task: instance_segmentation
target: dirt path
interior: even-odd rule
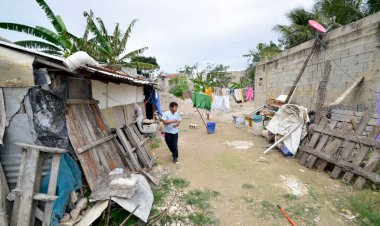
[[[316,172],[308,169],[297,163],[296,159],[286,159],[276,151],[266,155],[262,154],[267,144],[264,138],[250,135],[247,128],[239,129],[234,127],[232,123],[217,122],[216,134],[207,134],[204,127],[197,129],[189,129],[188,124],[192,119],[184,119],[180,129],[179,149],[180,153],[180,167],[176,168],[171,162],[170,154],[163,140],[161,146],[153,152],[159,163],[173,170],[176,175],[190,181],[189,189],[207,189],[219,192],[220,196],[213,202],[214,212],[219,221],[220,225],[288,225],[284,216],[280,214],[275,205],[279,204],[289,212],[298,225],[332,225],[336,226],[343,225],[352,225],[353,223],[343,217],[339,213],[343,195],[347,196],[355,191],[336,180],[330,179],[327,174]],[[232,141],[236,140],[253,141],[254,145],[251,149],[245,150],[234,149],[225,144],[227,140]],[[292,184],[296,183],[304,194],[300,197],[294,196],[285,183]]]

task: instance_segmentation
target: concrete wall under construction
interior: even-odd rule
[[[355,79],[364,76],[364,80],[345,100],[342,104],[349,105],[360,105],[373,111],[377,108],[378,97],[380,88],[380,12],[355,22],[331,31],[323,37],[323,41],[327,43],[327,48],[319,47],[310,60],[295,92],[291,102],[295,104],[302,105],[310,109],[314,109],[316,103],[318,86],[322,79],[325,62],[331,60],[332,67],[330,77],[327,86],[327,95],[325,104],[331,103],[351,85]],[[291,86],[294,82],[306,58],[310,53],[315,40],[311,40],[295,47],[284,51],[277,55],[260,63],[256,68],[255,85],[255,107],[259,106],[265,103],[268,98],[277,98],[283,90],[283,94],[287,94]]]

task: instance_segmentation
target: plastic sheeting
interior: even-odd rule
[[[291,135],[284,139],[283,143],[286,147],[294,156],[297,152],[301,139],[305,137],[307,133],[306,130],[306,124],[309,120],[307,112],[307,109],[301,106],[294,105],[290,104],[285,105],[281,106],[272,119],[266,127],[270,132],[274,134],[283,136],[287,134],[297,127],[298,127]],[[304,126],[299,126],[301,124]]]
[[[82,184],[82,174],[80,169],[78,165],[74,160],[67,152],[61,156],[57,185],[57,194],[58,198],[52,203],[51,202],[53,212],[52,210],[51,226],[58,225],[61,218],[65,210],[70,197],[70,193],[80,188]],[[42,193],[47,193],[48,186],[50,175],[50,169],[48,175],[44,179],[41,185],[41,189],[40,189]]]

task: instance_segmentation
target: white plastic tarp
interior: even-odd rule
[[[274,134],[283,136],[287,134],[297,127],[298,127],[291,135],[284,139],[283,143],[290,152],[294,155],[296,154],[300,143],[301,139],[307,135],[306,127],[306,123],[310,120],[307,113],[307,109],[301,106],[294,105],[290,104],[285,105],[281,106],[269,123],[266,127],[270,132]],[[298,126],[301,124],[303,126]]]

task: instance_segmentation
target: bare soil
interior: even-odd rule
[[[173,170],[175,175],[190,181],[190,186],[186,189],[206,189],[219,192],[220,196],[212,203],[215,215],[219,220],[219,225],[289,225],[286,219],[276,207],[277,203],[283,207],[298,225],[354,225],[354,221],[346,219],[341,212],[345,205],[345,198],[357,192],[350,187],[343,184],[338,180],[331,179],[327,174],[308,169],[301,165],[293,158],[287,159],[276,150],[266,155],[262,154],[268,145],[265,138],[251,135],[249,127],[240,129],[235,127],[233,123],[226,120],[225,113],[211,114],[211,120],[217,121],[216,134],[207,134],[206,129],[200,120],[198,129],[190,129],[188,124],[199,121],[199,117],[192,112],[185,115],[180,127],[179,150],[180,166],[176,167],[171,161],[171,155],[163,139],[159,148],[154,149],[153,153],[163,167]],[[253,147],[247,150],[234,149],[225,144],[226,141],[253,141]],[[286,184],[287,180],[295,182],[303,195],[299,197],[295,196]],[[239,109],[247,111],[252,110],[252,104],[248,103]],[[231,114],[228,115],[232,121]]]

